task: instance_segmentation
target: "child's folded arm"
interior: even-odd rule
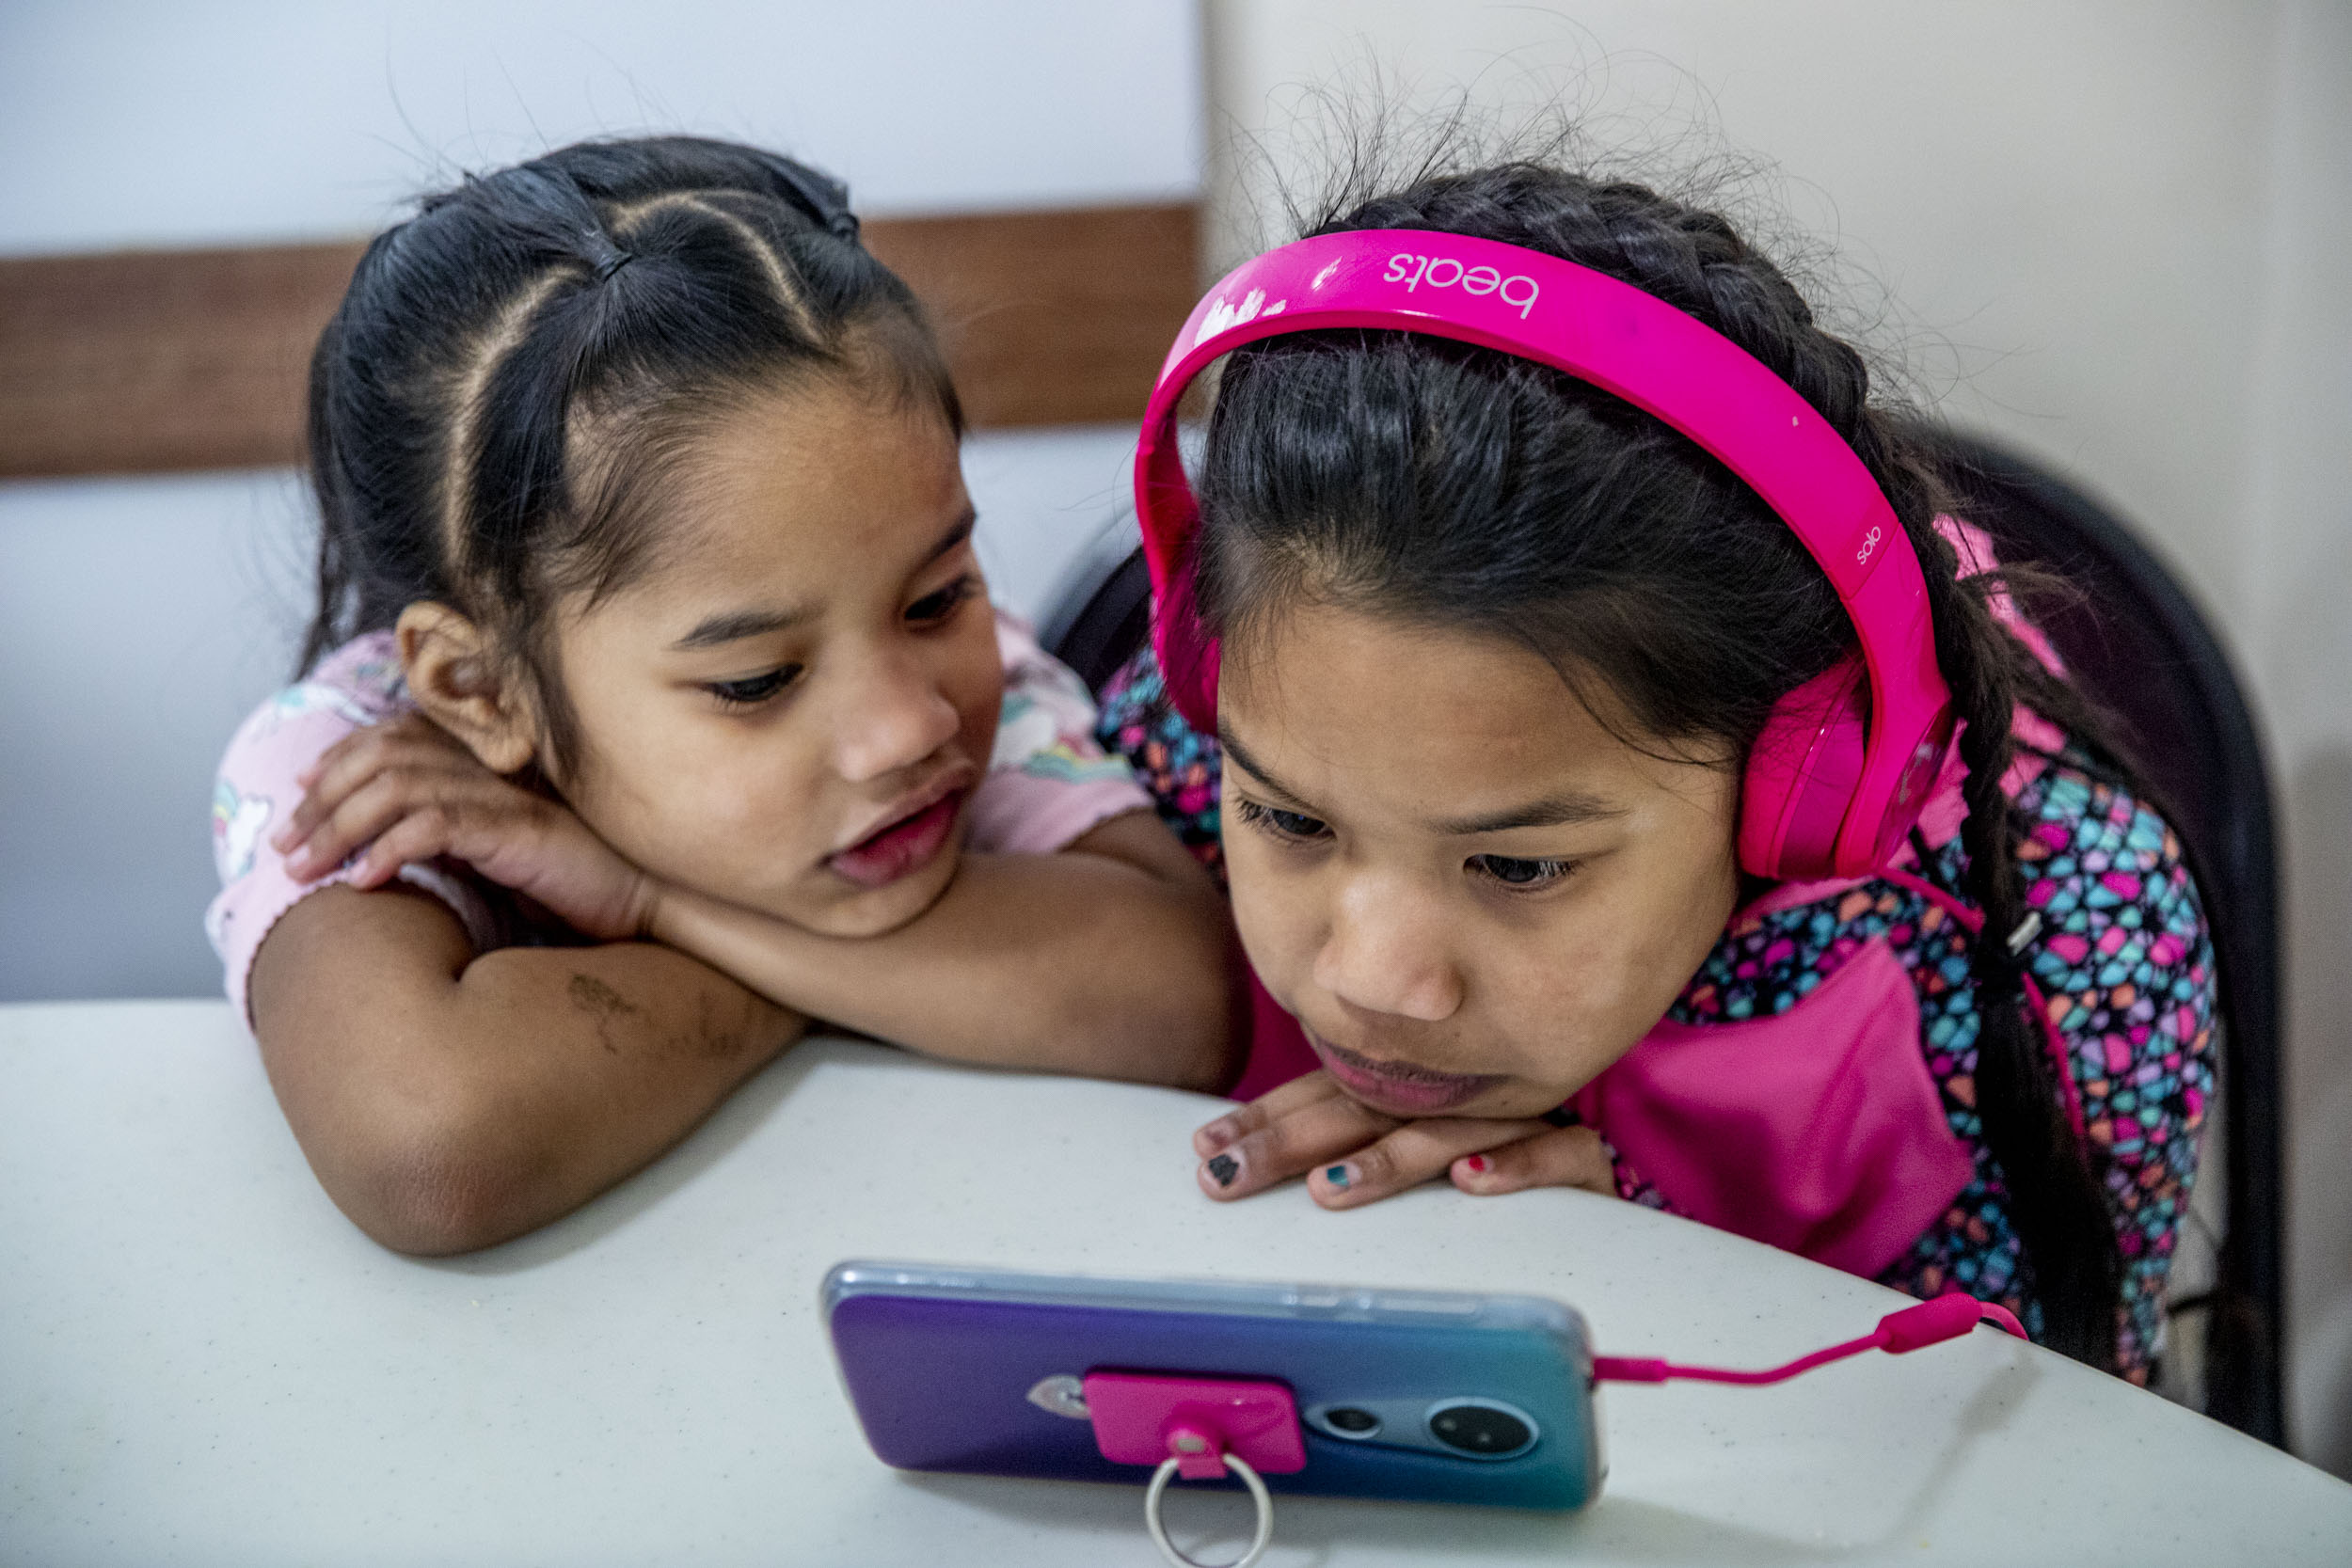
[[[802,1011],[944,1058],[1220,1090],[1239,1071],[1236,960],[1221,897],[1204,871],[1152,816],[1138,811],[1103,822],[1057,854],[966,854],[945,895],[920,916],[886,935],[850,939],[819,936],[772,917],[674,887],[659,891],[645,931]]]
[[[492,773],[427,721],[417,719],[354,736],[331,750],[279,840],[305,879],[353,857],[350,879],[360,889],[390,884],[401,864],[453,855],[487,878],[535,898],[574,928],[607,939],[635,934],[679,948],[792,1010],[952,1059],[1219,1089],[1237,1074],[1236,965],[1224,902],[1207,874],[1146,808],[1098,821],[1057,853],[963,853],[947,892],[907,925],[882,935],[835,939],[718,898],[661,882],[624,861],[565,808]]]
[[[724,1097],[800,1034],[803,1021],[684,954],[650,943],[503,948],[477,955],[453,912],[423,894],[327,887],[302,899],[271,930],[253,964],[250,990],[254,1026],[273,1085],[306,1156],[335,1203],[370,1236],[394,1250],[425,1255],[468,1251],[514,1237],[563,1215],[649,1162],[698,1124]]]

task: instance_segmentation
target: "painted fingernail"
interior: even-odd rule
[[[1351,1186],[1356,1175],[1348,1164],[1336,1164],[1325,1168],[1324,1175],[1327,1183],[1335,1188],[1344,1190]]]
[[[1489,1163],[1484,1155],[1473,1154],[1467,1157],[1464,1163],[1467,1169],[1473,1174],[1484,1174],[1489,1167]]]
[[[1206,1162],[1204,1166],[1220,1188],[1230,1187],[1240,1172],[1240,1162],[1233,1155],[1221,1153]]]

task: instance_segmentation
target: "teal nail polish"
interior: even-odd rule
[[[1352,1174],[1349,1166],[1343,1163],[1327,1167],[1324,1173],[1327,1183],[1336,1188],[1346,1189],[1351,1185]]]

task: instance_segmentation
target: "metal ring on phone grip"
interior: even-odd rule
[[[1145,1500],[1145,1520],[1150,1536],[1166,1560],[1176,1568],[1252,1568],[1261,1560],[1270,1542],[1273,1520],[1270,1493],[1253,1466],[1229,1450],[1220,1456],[1222,1464],[1240,1473],[1254,1501],[1256,1515],[1255,1532],[1247,1550],[1230,1563],[1219,1565],[1205,1564],[1178,1549],[1168,1538],[1161,1517],[1162,1498],[1171,1477],[1176,1473],[1181,1460],[1172,1455],[1161,1463],[1150,1482]]]

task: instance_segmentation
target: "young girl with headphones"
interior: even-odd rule
[[[263,705],[236,735],[220,771],[214,833],[223,889],[206,922],[293,1128],[329,1195],[370,1234],[405,1251],[451,1252],[495,1242],[561,1215],[662,1151],[817,1018],[946,1057],[1212,1087],[1230,1079],[1226,918],[1212,882],[1157,821],[1125,765],[1095,747],[1086,689],[986,601],[959,463],[960,408],[937,347],[908,289],[862,246],[841,186],[811,169],[745,146],[672,138],[575,146],[440,194],[368,248],[311,368],[311,472],[323,515],[319,607],[298,684]]]
[[[1441,1175],[1472,1195],[1570,1184],[1672,1209],[1929,1297],[1954,1287],[2011,1307],[2049,1344],[2142,1380],[2161,1345],[2163,1288],[2212,1080],[2213,953],[2181,847],[2002,587],[1982,535],[1940,513],[1931,467],[1891,410],[1873,404],[1864,361],[1724,220],[1644,189],[1520,164],[1434,177],[1348,207],[1224,280],[1171,351],[1146,427],[1137,494],[1155,589],[1155,647],[1113,684],[1101,733],[1143,761],[1176,824],[1199,844],[1218,825],[1204,777],[1222,762],[1222,850],[1235,917],[1260,988],[1247,1104],[1196,1135],[1203,1190],[1230,1200],[1299,1175],[1326,1208],[1359,1206]],[[1224,360],[1196,496],[1175,456],[1173,415],[1186,382]]]

